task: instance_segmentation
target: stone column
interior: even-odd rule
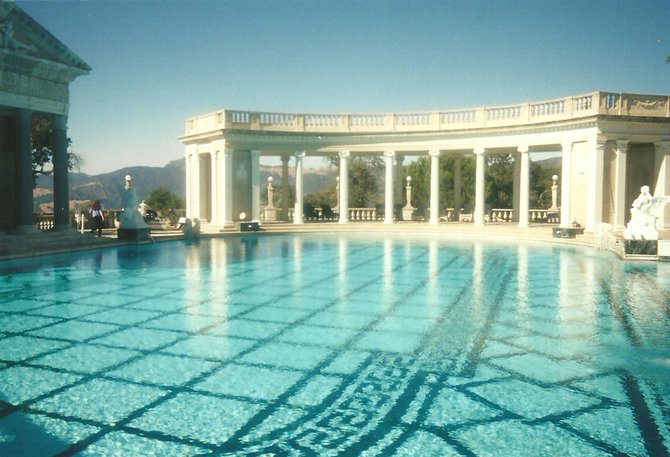
[[[570,202],[571,190],[572,154],[573,142],[562,143],[562,156],[561,187],[560,225],[560,227],[567,228],[572,226]]]
[[[439,162],[440,150],[432,150],[428,152],[431,159],[430,194],[430,211],[429,224],[434,225],[438,224],[439,220]]]
[[[462,159],[460,156],[456,156],[454,163],[454,218],[456,221],[460,221],[460,213],[462,205],[462,179],[461,175],[462,167]]]
[[[192,188],[192,204],[191,219],[201,219],[201,200],[202,196],[201,181],[201,172],[200,153],[196,148],[191,158],[192,160],[191,166],[193,183]]]
[[[18,184],[20,190],[18,230],[19,233],[37,232],[38,231],[34,223],[33,210],[34,203],[33,198],[33,182],[34,178],[32,166],[31,123],[32,117],[32,111],[21,108],[18,112],[18,121],[19,161],[18,165],[19,169]]]
[[[289,182],[289,154],[282,154],[281,158],[282,164],[281,192],[281,199],[282,203],[281,210],[281,220],[285,221],[289,221],[289,199],[290,201],[289,191],[290,187]]]
[[[626,214],[627,210],[625,202],[626,202],[626,165],[628,144],[628,140],[616,140],[616,166],[614,191],[615,195],[614,202],[614,230],[622,230],[625,228],[626,220]]]
[[[186,186],[186,190],[185,213],[186,217],[192,217],[192,198],[193,194],[192,189],[192,182],[191,157],[192,155],[191,150],[195,145],[187,145],[185,148],[185,157],[184,155],[185,163]]]
[[[251,157],[251,171],[250,169],[251,177],[250,183],[251,189],[251,213],[252,211],[251,220],[254,221],[260,221],[260,194],[261,190],[260,181],[260,157],[261,151],[257,150],[250,151]]]
[[[530,178],[529,174],[530,168],[530,155],[528,146],[525,145],[518,148],[520,161],[519,180],[519,206],[518,227],[525,228],[529,226],[529,206]]]
[[[654,192],[654,196],[670,196],[670,141],[663,141],[654,143],[655,148],[658,173],[658,177]],[[657,226],[664,230],[668,230],[670,227],[670,204],[666,204],[658,217]]]
[[[59,231],[70,229],[69,214],[69,197],[68,174],[67,139],[67,115],[55,115],[53,122],[53,179],[54,201],[54,230]]]
[[[211,216],[209,221],[211,225],[217,225],[220,217],[218,213],[219,206],[218,203],[218,161],[219,151],[215,150],[210,153],[211,159],[211,165],[210,174],[211,186],[210,184],[211,192]]]
[[[339,153],[340,163],[340,200],[339,223],[349,223],[349,170],[350,151],[342,151]]]
[[[474,226],[484,226],[485,202],[485,148],[480,147],[473,150],[476,157],[475,203],[474,216]]]
[[[513,186],[513,199],[512,208],[513,212],[512,221],[516,222],[520,222],[520,208],[519,206],[520,202],[520,198],[522,195],[520,186],[521,178],[521,155],[518,150],[514,155],[514,163]]]
[[[295,153],[296,163],[295,179],[296,179],[294,218],[294,224],[304,224],[303,209],[303,159],[305,155],[305,151],[299,151]]]
[[[233,217],[233,198],[232,151],[225,148],[225,144],[219,153],[219,187],[221,194],[218,199],[219,203],[219,223],[225,226],[230,226],[234,224]]]
[[[404,159],[404,155],[400,154],[396,154],[396,161],[395,174],[396,184],[395,193],[395,204],[401,206],[403,205],[403,200],[405,180],[403,163]]]
[[[393,223],[394,209],[394,175],[393,162],[395,155],[395,151],[384,151],[385,167],[385,210],[384,223],[389,224]]]
[[[588,142],[591,153],[589,169],[590,178],[588,184],[588,206],[587,220],[585,226],[585,230],[589,232],[594,232],[596,225],[602,222],[603,198],[602,199],[604,174],[604,150],[607,140],[603,138],[598,138]]]

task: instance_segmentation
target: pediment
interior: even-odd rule
[[[37,60],[47,63],[59,64],[66,67],[75,74],[86,74],[90,72],[91,67],[31,17],[12,2],[0,1],[0,53],[6,56],[0,60],[0,67],[3,61],[8,62],[22,59]]]

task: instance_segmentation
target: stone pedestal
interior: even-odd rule
[[[119,240],[138,242],[143,241],[151,241],[150,228],[118,228],[117,231],[117,236]]]
[[[585,229],[582,227],[554,227],[552,230],[552,236],[556,238],[575,238],[579,234],[583,234]]]
[[[265,221],[272,222],[278,221],[277,220],[277,210],[274,208],[266,208],[264,211],[264,217]]]
[[[402,216],[404,221],[409,221],[413,220],[413,214],[415,210],[415,208],[411,207],[404,207],[402,210]]]
[[[624,253],[628,255],[650,255],[654,256],[657,255],[658,245],[657,240],[640,240],[636,239],[632,240],[628,239],[623,240]]]

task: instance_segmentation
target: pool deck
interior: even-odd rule
[[[478,227],[468,223],[442,223],[434,226],[424,222],[400,222],[391,224],[358,222],[346,224],[340,224],[336,222],[310,222],[300,225],[285,223],[267,223],[262,225],[258,233],[315,233],[338,232],[383,233],[396,233],[418,235],[452,235],[462,236],[467,239],[475,238],[490,239],[514,239],[588,246],[596,246],[595,234],[590,233],[579,235],[572,239],[553,238],[551,225],[534,225],[528,228],[518,228],[515,224],[494,223]],[[106,229],[103,233],[103,237],[96,237],[87,232],[81,233],[73,229],[61,232],[40,232],[18,235],[0,235],[0,260],[11,259],[92,249],[108,248],[130,244],[117,238],[115,229]],[[183,232],[176,230],[156,230],[151,233],[153,242],[157,242],[184,238]],[[200,236],[204,238],[211,237],[228,236],[242,233],[235,228],[216,230],[204,225]],[[614,233],[617,239],[621,238],[621,233]],[[256,232],[243,232],[249,235]]]

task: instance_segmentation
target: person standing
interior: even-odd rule
[[[93,224],[91,231],[92,234],[98,231],[98,237],[102,237],[102,230],[103,214],[102,207],[99,200],[95,200],[92,205],[89,211],[92,218]]]

